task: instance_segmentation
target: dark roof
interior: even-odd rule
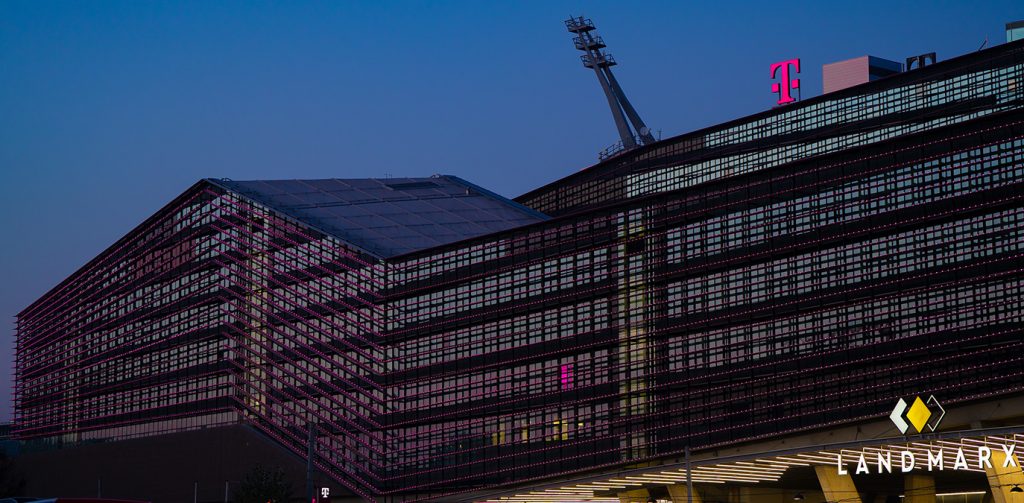
[[[430,178],[352,179],[235,181],[223,179],[207,179],[211,183],[243,196],[380,258],[393,257],[546,220],[547,216],[454,176],[436,175]]]

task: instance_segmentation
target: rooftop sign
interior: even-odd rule
[[[791,90],[799,90],[800,86],[800,80],[795,78],[791,78],[791,67],[796,75],[800,73],[800,59],[796,58],[775,63],[770,66],[770,78],[775,79],[777,73],[781,73],[780,78],[780,82],[772,83],[772,92],[779,95],[777,104],[782,105],[797,101],[792,95]]]

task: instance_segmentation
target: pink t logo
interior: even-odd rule
[[[796,73],[800,73],[800,59],[797,58],[772,64],[770,68],[771,78],[774,79],[778,70],[781,68],[781,83],[772,83],[772,92],[779,94],[778,105],[790,103],[797,100],[791,96],[791,89],[799,89],[800,85],[799,79],[790,79],[790,66],[794,68]]]

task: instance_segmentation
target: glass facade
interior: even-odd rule
[[[327,472],[367,498],[358,482],[381,461],[383,436],[375,419],[384,409],[386,391],[381,376],[387,364],[379,339],[382,330],[376,293],[385,283],[384,269],[377,261],[332,238],[267,210],[236,194],[203,181],[19,315],[16,364],[15,417],[17,436],[40,448],[122,439],[243,422],[254,425],[276,441],[304,455],[309,424],[322,424],[318,447],[337,454]]]
[[[459,255],[423,253],[393,263],[402,278],[391,297],[394,310],[389,334],[402,365],[390,376],[398,410],[387,419],[402,445],[389,465],[403,486],[472,487],[680,457],[686,446],[699,450],[888,415],[893,396],[939,392],[951,403],[1011,392],[1024,386],[1016,353],[1022,344],[1019,277],[1022,255],[1020,183],[1024,182],[1024,114],[1015,111],[784,166],[556,220],[493,241],[493,251],[474,247]]]
[[[798,105],[781,107],[727,124],[680,136],[622,156],[521,196],[518,201],[552,215],[556,215],[635,196],[669,191],[785,164],[805,157],[839,152],[854,147],[961,122],[995,112],[1019,108],[1024,97],[1024,51],[1019,44],[1008,44],[990,52],[959,57],[930,67],[807,100]]]
[[[223,186],[202,181],[18,316],[15,434],[31,442],[63,446],[244,422],[303,457],[312,427],[318,467],[364,499],[457,499],[467,492],[679,459],[686,448],[700,451],[888,416],[893,397],[936,392],[950,406],[1024,390],[1021,288],[1024,278],[1024,95],[1021,90],[1024,44],[1008,44],[651,146],[520,197],[520,202],[557,217],[394,256],[376,256]]]

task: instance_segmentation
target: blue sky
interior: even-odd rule
[[[584,69],[562,23],[570,14],[591,17],[617,60],[616,75],[646,123],[667,137],[767,109],[774,103],[767,72],[771,62],[801,57],[804,98],[821,94],[820,65],[867,54],[903,61],[906,56],[935,51],[941,60],[1004,41],[1004,23],[1024,18],[1021,1],[951,2],[554,2],[267,2],[5,1],[0,2],[0,211],[0,314],[9,320],[0,340],[0,388],[9,389],[14,315],[200,178],[252,179],[456,175],[511,197],[593,164],[597,152],[618,138],[594,74]],[[10,416],[10,394],[0,392],[0,421]]]

